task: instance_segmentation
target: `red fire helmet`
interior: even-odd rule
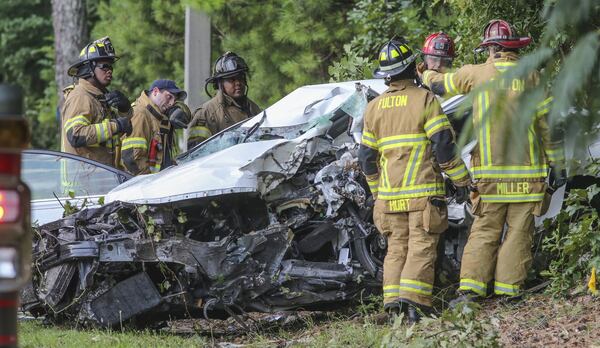
[[[520,37],[516,35],[513,27],[506,21],[498,19],[493,19],[484,27],[484,38],[478,47],[485,47],[496,44],[506,48],[512,48],[516,49],[526,47],[531,41],[531,37]]]
[[[454,42],[451,37],[446,34],[442,32],[438,32],[429,35],[426,39],[423,46],[422,50],[422,54],[429,55],[450,58],[455,58],[455,47]]]

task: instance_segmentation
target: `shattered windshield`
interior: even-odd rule
[[[361,132],[363,114],[369,99],[377,95],[377,92],[357,82],[352,88],[341,86],[330,87],[326,91],[316,89],[322,85],[317,85],[314,89],[319,93],[315,93],[311,90],[298,89],[282,99],[261,113],[248,120],[243,121],[217,134],[181,156],[178,160],[181,164],[208,155],[239,144],[277,139],[285,139],[289,140],[308,135],[316,136],[323,135],[333,140],[344,132],[350,135]]]

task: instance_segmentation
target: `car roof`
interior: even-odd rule
[[[113,172],[119,175],[124,176],[127,180],[133,177],[132,175],[126,172],[114,167],[98,162],[94,160],[82,157],[74,154],[58,151],[43,149],[26,149],[21,152],[27,154],[33,154],[50,155],[54,156],[67,158],[84,162],[94,166],[102,168]]]

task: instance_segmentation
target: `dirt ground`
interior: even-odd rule
[[[500,321],[500,333],[502,346],[545,347],[600,347],[600,298],[586,295],[570,299],[553,299],[543,295],[536,295],[527,298],[520,302],[510,303],[501,303],[495,302],[487,304],[480,315],[496,316]]]

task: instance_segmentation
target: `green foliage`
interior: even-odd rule
[[[353,50],[342,60],[333,63],[330,73],[335,81],[338,77],[339,66],[348,66],[350,70],[366,70],[370,58],[374,58],[382,44],[394,36],[404,37],[414,49],[421,49],[425,39],[430,33],[441,31],[448,33],[455,40],[457,56],[454,65],[458,66],[474,62],[473,50],[480,42],[484,27],[490,19],[501,18],[509,19],[519,33],[531,35],[536,43],[542,32],[543,23],[539,14],[543,8],[543,2],[536,0],[500,0],[492,2],[481,0],[463,0],[429,1],[416,0],[400,1],[361,0],[356,2],[347,15],[354,32],[354,38],[350,41]],[[362,69],[351,64],[360,62],[363,58],[365,63]]]
[[[141,205],[137,207],[137,211],[141,220],[145,223],[145,230],[148,236],[152,238],[155,242],[159,242],[162,238],[162,234],[161,231],[156,229],[156,224],[154,220],[151,215],[151,209],[146,205]]]
[[[343,53],[341,49],[343,43],[351,39],[351,28],[348,24],[345,14],[350,7],[346,1],[322,1],[316,0],[298,1],[290,0],[261,2],[237,1],[197,1],[189,1],[201,8],[207,9],[213,24],[213,59],[226,51],[234,51],[243,57],[250,67],[249,96],[262,106],[268,106],[296,88],[303,85],[328,82],[329,77],[327,68],[331,61],[340,59]]]
[[[448,28],[448,32],[456,38],[457,60],[458,66],[474,62],[472,50],[476,48],[483,38],[483,29],[488,22],[493,19],[505,19],[513,25],[519,35],[528,35],[533,38],[533,43],[524,51],[531,50],[537,46],[544,27],[543,19],[540,15],[543,11],[545,1],[533,0],[497,0],[493,1],[479,0],[447,0],[454,19]],[[488,57],[480,57],[478,61],[484,60]]]
[[[403,315],[397,317],[390,332],[383,339],[381,346],[388,347],[499,347],[499,321],[495,318],[477,318],[477,309],[473,307],[459,306],[456,310],[445,310],[439,318],[433,317],[424,317],[418,325],[406,326]]]
[[[600,27],[600,2],[588,0],[574,2],[566,0],[546,1],[544,11],[546,22],[538,47],[522,59],[518,68],[521,72],[521,76],[527,76],[535,71],[540,71],[540,84],[538,88],[527,92],[522,96],[524,100],[537,93],[541,89],[548,89],[554,98],[549,117],[550,126],[556,131],[565,132],[565,139],[573,142],[576,148],[585,150],[590,142],[596,140],[597,135],[594,131],[600,119],[600,114],[596,112],[600,107],[600,101],[597,97],[600,93],[600,61],[598,57],[600,49],[600,31],[596,28]],[[539,60],[526,60],[533,56],[541,57]]]
[[[115,65],[115,79],[110,88],[119,89],[125,93],[133,101],[137,98],[143,89],[147,89],[153,80],[160,78],[174,79],[179,85],[183,85],[185,8],[179,0],[155,0],[142,2],[134,0],[102,0],[99,4],[97,11],[100,19],[92,30],[92,37],[97,38],[105,36],[110,36],[117,54],[121,58]]]
[[[177,219],[178,223],[183,224],[185,224],[188,220],[186,213],[183,211],[179,211],[178,216],[177,214]]]
[[[572,100],[583,86],[580,82],[585,81],[587,77],[593,73],[598,56],[597,52],[600,46],[600,37],[597,32],[590,32],[578,41],[564,61],[564,67],[559,72],[557,76],[553,91],[557,103],[562,104],[563,100]]]
[[[321,326],[311,330],[311,322],[308,323],[308,333],[296,344],[292,344],[293,347],[311,347],[318,348],[325,347],[329,348],[368,347],[381,347],[382,338],[390,331],[389,325],[378,325],[371,321],[367,320],[363,322],[359,320],[346,320],[348,319],[340,316],[339,320],[332,321],[324,326]]]
[[[64,205],[63,208],[64,208],[63,217],[65,217],[73,214],[79,211],[79,208],[75,205],[71,203],[71,202],[67,200]]]
[[[76,213],[84,209],[93,204],[92,202],[85,198],[83,200],[75,198],[75,192],[69,189],[68,195],[72,200],[66,200],[63,206],[63,217],[65,217]]]
[[[372,77],[372,72],[378,63],[375,61],[369,62],[369,59],[360,56],[357,50],[353,49],[351,44],[346,44],[344,47],[344,52],[345,56],[338,61],[334,62],[328,69],[329,74],[331,77],[329,82],[338,82],[352,80],[368,79]]]
[[[94,205],[94,203],[86,198],[82,199],[76,199],[76,195],[73,190],[69,190],[68,195],[71,200],[66,200],[63,206],[63,217],[65,217],[76,213],[86,208]],[[104,205],[104,195],[98,198],[96,205]]]
[[[53,82],[54,78],[53,59],[53,34],[50,1],[34,0],[4,0],[0,9],[0,80],[20,85],[24,89],[26,117],[30,123],[33,135],[32,140],[32,147],[51,148],[58,148],[57,125],[55,119],[56,102],[55,98],[56,88]]]
[[[355,33],[351,43],[361,55],[375,58],[378,50],[385,42],[394,36],[403,37],[415,48],[420,48],[425,38],[429,33],[441,30],[448,30],[452,23],[449,14],[450,7],[443,1],[425,1],[421,0],[399,1],[361,0],[356,2],[348,15],[348,19]]]
[[[600,119],[600,97],[600,35],[600,2],[589,0],[578,1],[560,0],[499,0],[491,2],[482,0],[412,1],[392,2],[373,0],[356,1],[348,16],[354,31],[351,52],[346,52],[344,58],[332,64],[330,71],[332,79],[357,78],[361,71],[366,71],[371,57],[375,55],[379,46],[394,35],[404,36],[415,49],[421,46],[427,34],[440,30],[445,31],[455,38],[457,51],[456,66],[475,62],[475,57],[470,53],[481,41],[484,26],[493,18],[502,18],[511,22],[519,35],[530,35],[534,43],[520,52],[523,56],[518,66],[506,73],[511,78],[527,78],[539,72],[539,85],[522,94],[518,105],[520,117],[513,126],[512,140],[519,141],[524,138],[519,136],[530,126],[536,105],[550,93],[554,98],[549,118],[550,126],[555,134],[564,133],[565,139],[571,139],[577,149],[584,149],[598,136],[595,130]],[[482,56],[478,58],[480,62],[488,57]]]
[[[213,58],[230,49],[246,58],[251,70],[250,97],[265,107],[301,85],[326,82],[330,78],[337,80],[369,77],[378,47],[393,35],[404,36],[414,48],[420,48],[428,33],[444,30],[455,38],[458,56],[454,66],[473,62],[472,50],[480,41],[484,25],[492,18],[504,18],[513,23],[519,33],[531,35],[534,43],[525,52],[551,51],[540,61],[529,64],[524,56],[522,74],[542,70],[540,88],[550,88],[556,99],[550,118],[553,126],[566,123],[567,138],[577,134],[577,141],[583,144],[595,135],[591,132],[579,137],[581,129],[592,130],[600,115],[592,112],[590,118],[583,110],[600,110],[600,74],[598,61],[600,42],[598,30],[600,26],[599,2],[591,0],[572,1],[568,0],[498,0],[491,2],[483,0],[412,0],[400,1],[366,0],[293,1],[203,0],[154,0],[143,2],[132,0],[88,0],[87,15],[93,38],[110,35],[122,59],[116,64],[114,88],[122,89],[132,100],[153,80],[161,77],[183,82],[184,5],[191,5],[209,13],[213,24]],[[53,67],[54,52],[50,1],[34,0],[5,0],[0,8],[0,60],[3,80],[18,81],[25,89],[27,114],[33,129],[32,146],[58,149],[59,131],[56,117],[56,91]],[[575,111],[565,113],[575,105]]]
[[[384,310],[383,305],[383,297],[380,295],[375,295],[371,294],[363,298],[361,293],[360,301],[356,309],[356,312],[363,316],[367,316],[376,313],[383,313]]]
[[[52,51],[49,47],[53,46],[52,37],[52,23],[50,15],[51,9],[49,2],[38,0],[4,0],[0,9],[0,65],[2,69],[2,74],[5,80],[17,82],[27,91],[33,89],[38,93],[43,92],[43,86],[39,87],[50,74],[53,78],[52,70],[46,70],[52,67],[48,60]]]
[[[551,234],[544,239],[543,249],[551,254],[553,258],[547,271],[542,272],[542,275],[550,279],[551,283],[546,291],[556,296],[571,294],[584,291],[587,283],[587,279],[593,267],[600,270],[600,235],[598,231],[600,221],[596,207],[600,202],[600,187],[594,185],[584,189],[572,189],[565,200],[566,208],[559,213],[552,225],[548,223],[546,227],[551,229]]]

